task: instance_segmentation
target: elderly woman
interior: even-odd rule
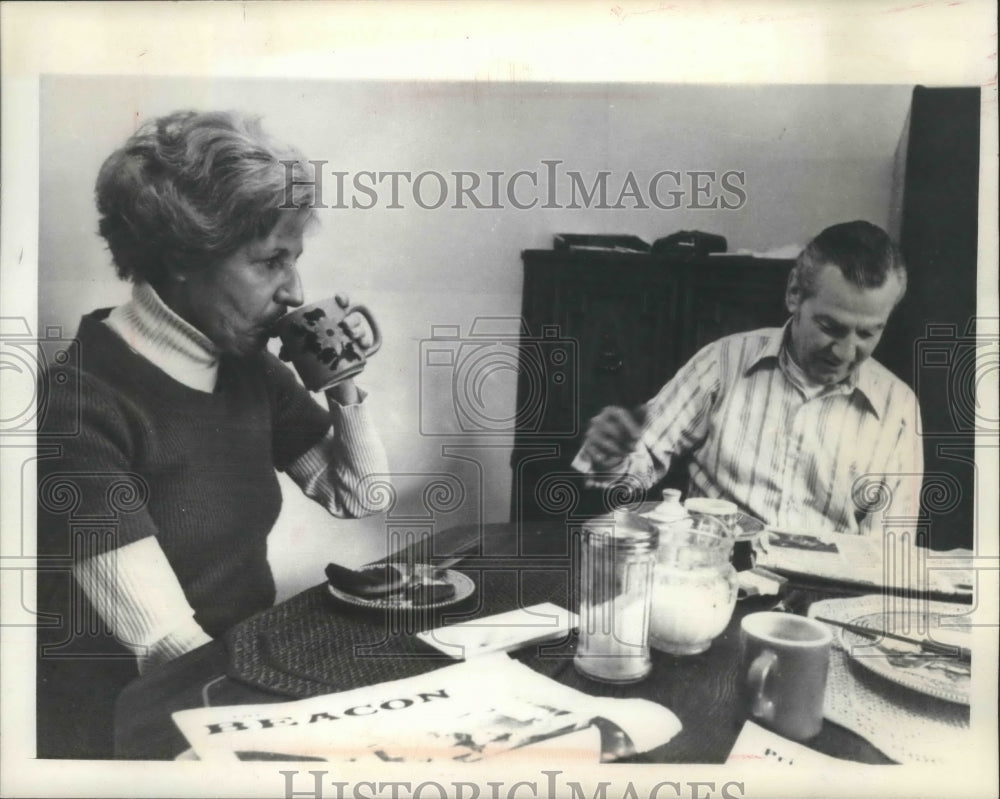
[[[40,637],[38,725],[39,756],[109,757],[112,698],[126,679],[204,644],[275,601],[275,585],[267,562],[266,540],[282,505],[276,470],[285,472],[310,496],[340,518],[368,513],[362,488],[366,475],[387,472],[384,453],[367,411],[363,394],[350,379],[327,390],[324,410],[265,346],[275,321],[304,300],[296,263],[303,250],[303,234],[315,217],[302,155],[269,139],[254,120],[233,114],[181,112],[145,124],[104,163],[95,185],[100,228],[120,277],[134,284],[130,302],[84,315],[77,335],[81,356],[79,405],[54,398],[45,422],[62,431],[77,414],[80,435],[60,441],[61,453],[40,468],[40,555],[66,553],[71,536],[69,517],[114,519],[110,536],[90,536],[91,545],[74,547],[72,579],[40,581],[40,610],[85,620],[94,610],[112,636],[63,630]],[[51,499],[68,480],[77,498],[71,514]],[[115,484],[130,485],[132,502],[112,508]]]

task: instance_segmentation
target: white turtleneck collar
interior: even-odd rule
[[[104,322],[125,341],[131,349],[148,360],[175,380],[190,388],[209,393],[215,390],[218,368],[218,350],[206,336],[179,316],[167,306],[148,283],[135,283],[131,300],[111,311]]]

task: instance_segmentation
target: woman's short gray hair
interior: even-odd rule
[[[283,209],[295,208],[310,218],[314,218],[312,180],[303,156],[295,149],[272,140],[262,129],[258,118],[237,113],[180,111],[145,123],[102,165],[95,187],[100,235],[106,240],[120,278],[158,285],[174,266],[201,269],[271,231]]]

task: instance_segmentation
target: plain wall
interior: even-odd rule
[[[184,80],[177,79],[48,77],[42,81],[41,111],[39,327],[57,325],[74,332],[81,313],[127,300],[130,288],[117,280],[97,228],[92,188],[100,164],[143,120],[180,108],[245,110],[261,115],[268,130],[334,171],[475,172],[486,182],[488,171],[545,173],[542,159],[561,160],[560,170],[576,170],[589,182],[606,169],[613,202],[630,169],[642,183],[661,170],[741,171],[747,200],[739,209],[515,208],[505,199],[494,209],[441,207],[431,210],[417,207],[404,183],[402,209],[388,209],[387,189],[375,209],[319,209],[320,226],[310,237],[299,265],[308,298],[342,291],[373,309],[386,342],[359,379],[383,434],[398,496],[388,512],[363,520],[336,521],[307,500],[283,477],[285,505],[269,545],[280,597],[320,581],[326,561],[357,565],[385,554],[387,536],[475,521],[505,521],[509,510],[511,433],[427,435],[455,428],[455,401],[449,380],[429,379],[421,360],[432,326],[453,326],[466,336],[476,317],[518,317],[521,298],[521,249],[551,247],[553,233],[629,233],[650,241],[680,230],[700,230],[725,235],[731,249],[758,252],[797,247],[831,223],[862,218],[886,227],[890,219],[893,156],[908,112],[912,86],[719,87],[715,86]],[[493,419],[514,415],[516,372],[499,367],[484,376],[484,400]],[[324,201],[333,203],[334,179],[324,175]],[[559,201],[570,202],[563,182]],[[534,196],[522,181],[522,197]]]

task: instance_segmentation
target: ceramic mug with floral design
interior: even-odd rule
[[[339,295],[301,307],[285,315],[275,326],[273,334],[280,337],[282,343],[279,357],[293,365],[309,391],[321,391],[358,374],[364,369],[368,358],[375,354],[381,345],[381,336],[375,319],[365,306],[349,304]],[[363,347],[363,340],[368,336],[359,336],[350,319],[354,315],[360,316],[369,328],[371,342]]]

